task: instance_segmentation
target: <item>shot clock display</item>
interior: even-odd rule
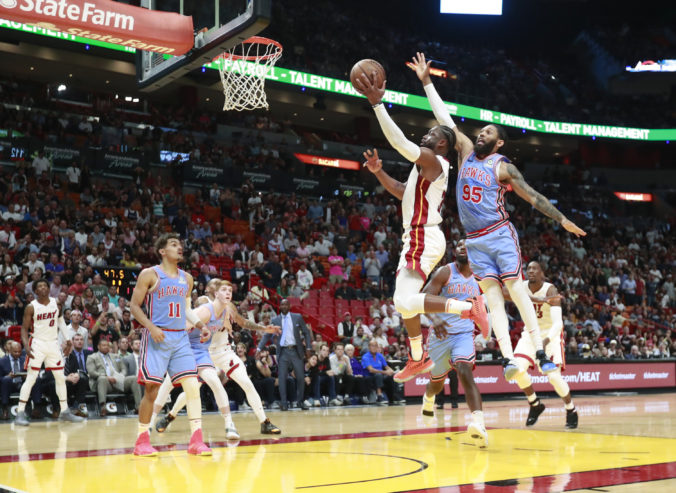
[[[135,269],[120,267],[107,267],[96,270],[96,272],[100,274],[106,285],[115,287],[118,295],[125,297],[126,299],[130,299],[140,271],[139,269]]]

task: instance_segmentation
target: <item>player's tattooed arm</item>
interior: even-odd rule
[[[266,326],[260,325],[253,322],[247,319],[240,315],[236,308],[234,304],[230,303],[229,308],[232,315],[232,320],[236,323],[241,327],[245,329],[264,332],[271,333],[276,333],[281,332],[279,327],[270,325]]]

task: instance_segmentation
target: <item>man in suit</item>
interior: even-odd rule
[[[123,391],[126,368],[117,355],[110,355],[110,342],[105,339],[100,339],[98,346],[98,351],[88,357],[86,363],[91,390],[97,392],[98,401],[100,408],[100,416],[104,417],[108,414],[105,406],[108,394],[115,390]]]
[[[128,353],[121,358],[122,362],[125,367],[124,390],[125,393],[132,393],[134,400],[134,412],[136,415],[143,396],[142,387],[138,382],[138,364],[140,353],[141,340],[137,338],[132,340],[131,347],[132,351]]]
[[[19,391],[26,377],[26,374],[24,369],[25,357],[22,353],[22,344],[13,341],[9,343],[9,350],[8,354],[0,359],[0,400],[2,408],[0,411],[0,419],[5,420],[9,419],[9,398],[11,393]],[[39,413],[38,404],[41,400],[42,396],[42,389],[38,379],[31,392],[31,400],[33,404],[33,413]]]
[[[290,304],[287,299],[283,299],[280,304],[280,314],[272,319],[271,324],[282,327],[282,335],[267,334],[262,338],[258,346],[259,351],[271,341],[276,347],[276,352],[278,363],[278,378],[281,401],[280,407],[282,411],[288,410],[287,391],[287,378],[289,371],[289,366],[293,367],[297,384],[296,388],[297,392],[296,401],[303,410],[309,409],[304,403],[303,397],[305,388],[304,375],[304,358],[309,356],[311,345],[311,335],[301,315],[290,312]]]
[[[65,360],[64,371],[66,378],[66,383],[69,405],[76,410],[72,411],[77,415],[83,417],[87,417],[88,413],[86,405],[86,394],[89,389],[89,380],[87,368],[87,359],[93,352],[84,348],[85,340],[81,334],[75,333],[72,337],[73,349]]]

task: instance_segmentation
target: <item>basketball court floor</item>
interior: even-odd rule
[[[355,492],[543,492],[576,491],[627,492],[633,491],[676,492],[676,393],[659,394],[600,396],[576,398],[581,423],[577,430],[564,429],[565,413],[559,399],[544,400],[548,408],[534,428],[524,428],[528,408],[523,400],[492,401],[483,405],[491,443],[487,449],[478,449],[469,442],[463,430],[471,418],[465,404],[452,411],[449,405],[432,420],[422,420],[418,404],[401,407],[351,407],[268,413],[272,421],[284,430],[278,439],[260,435],[253,413],[235,413],[234,418],[242,440],[226,443],[221,416],[210,414],[204,418],[205,440],[215,449],[212,458],[187,456],[188,422],[181,415],[163,435],[153,433],[152,442],[161,452],[157,458],[136,458],[131,454],[136,432],[135,418],[93,419],[81,424],[36,422],[26,429],[9,424],[0,425],[0,491],[57,492],[97,491],[214,492]]]

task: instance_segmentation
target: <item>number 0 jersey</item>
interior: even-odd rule
[[[499,162],[510,162],[506,157],[500,154],[492,154],[480,161],[473,151],[465,160],[460,169],[456,184],[456,199],[461,222],[469,238],[476,234],[485,234],[505,224],[508,220],[509,216],[504,207],[504,194],[510,189],[498,181],[496,170]]]
[[[56,341],[58,337],[58,316],[59,310],[56,298],[50,297],[47,305],[40,304],[37,299],[30,302],[34,309],[33,322],[33,331],[32,338],[43,341]]]
[[[158,280],[153,290],[147,295],[146,303],[149,319],[159,328],[173,330],[186,330],[185,312],[188,284],[185,271],[178,269],[178,277],[172,277],[162,270],[161,265],[157,265],[152,268],[157,275]]]

